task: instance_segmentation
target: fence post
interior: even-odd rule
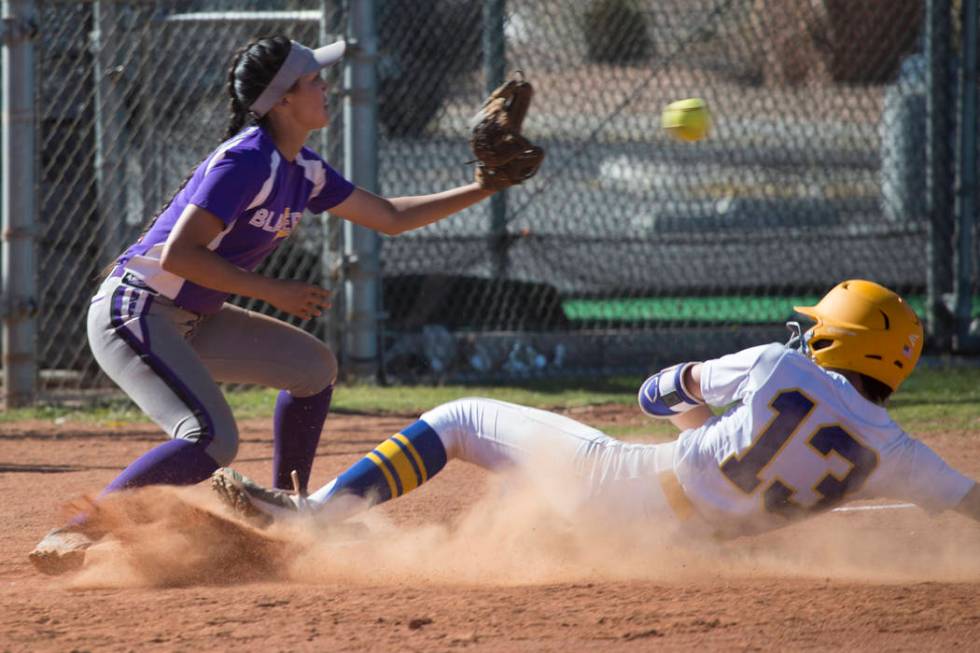
[[[339,357],[343,349],[344,319],[342,289],[343,277],[342,224],[340,220],[328,214],[324,214],[322,220],[322,243],[320,263],[322,285],[332,293],[332,307],[322,315],[324,331],[324,340]],[[329,124],[320,134],[320,154],[333,165],[341,150],[343,122],[341,112],[342,66],[327,68],[329,90],[328,103]],[[320,0],[319,45],[325,45],[343,36],[343,0]]]
[[[482,40],[483,64],[486,92],[490,93],[504,81],[506,74],[504,23],[506,0],[484,0],[483,9],[483,36]],[[489,200],[490,224],[490,246],[494,268],[495,278],[500,279],[505,278],[509,265],[507,230],[507,191],[495,193]]]
[[[961,11],[962,30],[959,91],[960,123],[958,162],[956,218],[957,233],[956,266],[956,276],[954,284],[956,331],[954,338],[954,349],[960,353],[980,353],[980,335],[971,329],[972,297],[972,277],[974,258],[973,231],[975,227],[977,204],[977,80],[978,0],[963,0]]]
[[[37,223],[35,191],[37,166],[34,100],[35,96],[34,51],[33,38],[36,31],[35,3],[31,0],[8,0],[3,2],[2,22],[0,28],[2,39],[2,145],[0,194],[2,198],[2,232],[0,307],[2,314],[3,390],[6,408],[29,405],[35,398],[37,379],[36,319],[35,232]]]
[[[120,79],[124,72],[119,57],[123,42],[119,23],[122,11],[118,3],[111,0],[98,0],[93,7],[93,27],[91,38],[94,95],[95,159],[95,180],[100,230],[103,235],[101,246],[104,259],[98,263],[103,266],[120,254],[127,244],[127,215],[125,203],[126,178],[122,153],[126,151],[126,122],[124,101],[120,87]]]
[[[945,352],[951,351],[952,311],[948,303],[953,283],[952,261],[953,257],[953,224],[950,200],[953,195],[953,180],[954,170],[950,148],[953,123],[950,119],[950,77],[949,73],[950,53],[950,0],[926,0],[925,47],[927,60],[926,81],[927,160],[926,201],[928,217],[927,262],[927,295],[926,318],[932,349]]]
[[[377,79],[375,67],[378,50],[375,0],[350,0],[347,38],[349,48],[344,71],[344,151],[345,173],[358,186],[373,192],[378,192]],[[347,365],[347,372],[357,377],[376,378],[380,370],[379,349],[379,331],[381,276],[379,256],[380,242],[378,234],[371,230],[345,221],[344,226],[344,262],[346,269],[344,282],[345,330],[343,358]]]

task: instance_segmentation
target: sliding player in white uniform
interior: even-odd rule
[[[516,468],[533,480],[542,471],[542,452],[553,462],[564,462],[569,478],[563,483],[585,515],[647,520],[654,527],[733,537],[772,530],[855,499],[886,498],[911,501],[934,513],[952,508],[980,521],[980,490],[975,482],[950,467],[927,446],[905,433],[888,415],[882,404],[912,372],[922,352],[923,330],[914,312],[896,293],[870,281],[854,280],[838,284],[815,307],[797,307],[797,311],[815,320],[815,326],[796,340],[796,347],[770,343],[712,360],[669,367],[645,380],[638,395],[642,410],[653,417],[669,419],[683,431],[676,441],[666,444],[628,444],[561,415],[487,399],[464,399],[439,406],[384,442],[345,472],[309,497],[261,487],[234,470],[222,468],[212,476],[212,488],[239,513],[262,522],[309,512],[330,523],[347,518],[357,510],[405,494],[435,475],[449,459],[457,458],[489,469]],[[718,417],[707,406],[729,407]]]

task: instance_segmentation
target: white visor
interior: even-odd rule
[[[292,40],[289,53],[272,80],[266,88],[248,109],[259,117],[264,116],[289,90],[301,76],[316,72],[339,61],[342,57],[346,48],[346,41],[339,41],[313,50]]]

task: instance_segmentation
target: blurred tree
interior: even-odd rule
[[[379,119],[390,137],[416,137],[422,134],[426,126],[441,108],[448,93],[459,76],[477,69],[481,61],[482,1],[478,0],[384,0],[380,3],[378,28],[380,45],[378,68],[379,86]]]
[[[653,45],[647,32],[645,16],[632,0],[593,0],[583,17],[583,29],[589,59],[595,62],[621,64],[649,58],[653,53]]]
[[[893,80],[903,58],[916,49],[922,24],[923,4],[922,0],[865,0],[861,2],[845,0],[754,0],[753,20],[765,53],[764,75],[768,84],[796,84],[815,81],[861,84],[880,84]]]

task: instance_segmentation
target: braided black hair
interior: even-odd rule
[[[289,38],[278,35],[257,39],[240,49],[235,54],[227,76],[227,90],[230,100],[230,119],[224,138],[231,138],[250,123],[262,124],[268,119],[264,117],[258,118],[247,109],[254,103],[269,84],[289,54],[291,44]]]

